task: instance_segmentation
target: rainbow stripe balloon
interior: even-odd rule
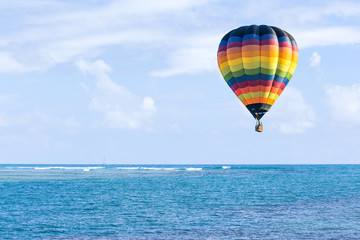
[[[290,80],[295,70],[298,59],[298,49],[294,38],[287,32],[276,27],[263,25],[252,25],[250,26],[245,26],[232,30],[223,37],[220,43],[218,51],[218,65],[222,75],[232,90],[252,114],[256,120],[260,120],[263,116],[271,107],[280,95]]]

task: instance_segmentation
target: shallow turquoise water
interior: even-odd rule
[[[360,239],[360,166],[355,165],[327,166],[160,166],[111,166],[59,165],[55,166],[35,165],[0,165],[0,239],[234,239]]]

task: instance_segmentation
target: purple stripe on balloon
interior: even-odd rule
[[[272,85],[273,87],[282,89],[283,91],[286,86],[284,83],[280,83],[276,81],[274,81]]]
[[[251,45],[260,45],[260,41],[255,39],[250,39],[242,41],[242,46]]]
[[[231,87],[232,91],[234,92],[239,88],[238,83],[234,83]]]
[[[225,46],[219,46],[218,51],[219,52],[228,50],[227,49],[227,47]]]
[[[266,39],[261,41],[261,45],[273,45],[277,46],[278,45],[278,41],[274,39]]]
[[[260,83],[260,78],[259,80],[251,81],[246,81],[248,82],[248,86],[253,87],[259,86],[261,82]]]
[[[241,42],[230,42],[227,44],[227,48],[237,47],[241,47],[242,43],[241,45]]]
[[[279,47],[285,47],[292,48],[292,44],[289,42],[279,42]]]
[[[260,79],[260,85],[265,86],[271,86],[273,81],[271,80],[266,80]]]
[[[244,88],[249,86],[251,87],[262,86],[266,87],[271,86],[273,85],[273,81],[264,80],[262,79],[257,79],[259,80],[252,81],[246,80],[240,83],[236,82],[231,86],[231,88],[234,92],[237,88]],[[280,84],[276,84],[276,87],[280,87]]]
[[[278,41],[274,39],[266,39],[261,41],[254,39],[247,39],[249,40],[245,40],[241,42],[241,46],[252,45],[273,45],[277,46],[278,45]],[[229,44],[230,44],[229,42],[228,46],[229,48]]]

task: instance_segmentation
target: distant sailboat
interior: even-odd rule
[[[103,161],[103,165],[106,166],[110,166],[108,165],[110,164],[106,163],[106,158],[104,154]]]

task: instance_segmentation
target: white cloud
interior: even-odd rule
[[[360,124],[360,84],[355,84],[350,86],[344,86],[338,85],[327,87],[325,91],[327,98],[327,102],[332,113],[333,118],[335,123],[344,126],[348,126],[346,125],[352,126],[355,124]]]
[[[58,132],[69,134],[73,134],[77,133],[81,125],[76,119],[72,117],[64,118],[55,117],[43,112],[35,111],[34,112],[30,112],[18,114],[14,113],[10,114],[5,112],[0,112],[0,129],[1,127],[5,128],[14,127],[21,129],[23,128],[25,132],[32,134],[45,132],[50,129],[60,131]]]
[[[71,129],[76,130],[74,129],[78,129],[81,125],[74,117],[62,118],[54,117],[42,112],[33,112],[35,113],[31,114],[32,118],[36,119],[42,124],[38,124],[40,125],[48,127],[62,128],[70,130]]]
[[[216,56],[217,51],[219,42],[222,37],[222,35],[217,32],[218,33],[211,31],[207,32],[198,32],[187,36],[182,38],[181,40],[177,40],[177,44],[174,47],[174,51],[169,52],[166,69],[158,70],[154,71],[150,74],[153,76],[160,77],[169,77],[182,74],[191,74],[198,73],[206,71],[218,71]]]
[[[263,0],[249,1],[245,4],[240,5],[234,4],[232,8],[222,8],[220,14],[232,17],[232,13],[237,11],[243,13],[228,19],[221,24],[230,23],[237,26],[238,22],[245,23],[242,25],[268,23],[266,24],[277,26],[285,30],[294,36],[298,44],[299,48],[303,48],[340,45],[360,44],[360,31],[358,17],[360,14],[360,2],[356,1],[310,1],[305,4],[302,2],[291,2],[283,0],[274,0],[272,1]],[[260,20],[254,23],[254,19]],[[271,14],[268,13],[271,8]]]
[[[68,143],[62,139],[70,138],[78,134],[81,129],[81,124],[73,117],[60,117],[52,116],[47,113],[36,111],[30,111],[26,112],[0,112],[0,127],[2,134],[0,137],[0,143],[4,146],[8,147],[11,149],[20,149],[21,155],[28,150],[32,151],[35,149],[42,152],[46,149],[53,151],[61,145],[65,145]],[[27,158],[29,156],[25,154]]]
[[[312,24],[319,23],[321,24],[325,22],[328,17],[332,18],[336,17],[341,18],[347,18],[355,16],[356,18],[360,13],[360,3],[353,1],[317,1],[310,4],[305,5],[307,6],[299,6],[290,4],[285,11],[284,8],[277,8],[282,12],[286,11],[288,13],[287,16],[292,23]],[[278,3],[283,4],[283,2],[281,1]]]
[[[356,26],[337,26],[335,27],[325,27],[319,28],[319,27],[303,30],[294,30],[293,36],[294,36],[300,48],[317,47],[322,46],[320,47],[327,46],[337,45],[360,44],[360,28]],[[348,36],[345,38],[342,36]]]
[[[123,128],[127,129],[150,128],[151,121],[157,110],[155,106],[154,101],[151,97],[145,97],[142,99],[129,91],[127,89],[111,80],[109,76],[111,69],[104,61],[100,60],[91,63],[82,60],[75,63],[81,71],[93,75],[94,75],[97,81],[95,88],[90,88],[82,82],[83,88],[89,90],[93,96],[91,102],[91,108],[103,114],[103,119],[97,122],[96,125],[112,128]]]
[[[180,21],[185,22],[183,16],[188,14],[189,9],[205,4],[206,0],[191,1],[187,0],[181,1],[173,1],[159,0],[150,2],[143,0],[128,1],[113,1],[107,4],[97,4],[92,7],[84,6],[80,3],[64,4],[57,11],[54,7],[56,2],[44,1],[37,1],[33,4],[28,4],[24,1],[7,2],[6,7],[9,12],[15,12],[16,7],[21,7],[31,11],[24,17],[16,13],[17,21],[24,23],[9,31],[3,31],[0,41],[0,46],[6,54],[16,53],[13,59],[13,65],[21,59],[22,65],[29,66],[29,70],[42,70],[58,63],[73,61],[77,58],[98,55],[102,47],[114,45],[130,45],[136,48],[161,47],[168,46],[171,41],[181,35],[177,29],[173,28],[173,24]],[[50,12],[44,11],[39,14],[30,15],[41,6],[46,9],[51,8]],[[16,46],[10,49],[9,46]],[[190,19],[186,22],[191,23]]]
[[[105,47],[117,45],[129,47],[141,51],[149,51],[149,49],[157,49],[163,52],[164,67],[150,71],[151,76],[166,77],[189,73],[199,73],[205,71],[216,71],[216,49],[223,33],[238,26],[239,22],[246,24],[253,23],[254,15],[261,21],[281,27],[293,34],[301,48],[336,45],[355,44],[360,43],[360,29],[355,22],[353,26],[342,19],[359,16],[360,3],[352,1],[322,1],[304,6],[279,0],[248,2],[241,4],[224,4],[220,2],[207,0],[189,1],[191,0],[177,1],[158,0],[149,2],[145,0],[123,1],[94,2],[90,5],[85,5],[81,2],[41,1],[18,1],[3,1],[2,8],[4,12],[8,12],[17,21],[10,21],[15,27],[0,26],[2,33],[0,37],[0,66],[0,72],[18,72],[43,70],[59,63],[70,62],[80,58],[93,58],[101,54]],[[336,25],[329,26],[328,21],[329,17],[338,20]],[[18,8],[28,11],[24,16],[18,12]],[[268,15],[268,9],[272,9],[272,14]],[[232,15],[237,11],[242,12],[238,15]],[[224,17],[231,14],[232,18]]]
[[[9,94],[7,95],[0,95],[0,106],[2,106],[0,110],[0,128],[3,128],[5,132],[10,132],[14,129],[23,133],[25,139],[26,132],[30,133],[41,132],[45,134],[48,131],[56,131],[60,133],[70,134],[74,134],[78,132],[82,125],[73,117],[60,117],[54,116],[44,112],[36,110],[24,110],[24,102],[21,98],[21,95],[13,94]]]
[[[216,60],[216,49],[214,49],[214,45],[217,47],[218,42],[216,40],[216,43],[207,45],[186,47],[178,49],[174,52],[170,53],[168,61],[168,67],[164,69],[160,70],[153,71],[150,75],[157,77],[169,77],[186,73],[188,74],[197,73],[205,71],[211,71],[217,69]]]
[[[286,134],[297,134],[302,133],[311,128],[315,126],[316,116],[315,112],[313,109],[306,101],[303,97],[301,92],[295,88],[291,87],[286,87],[283,93],[275,103],[271,110],[268,114],[271,113],[272,121],[272,126],[278,129],[282,132]]]
[[[28,125],[30,122],[32,118],[32,114],[28,114],[28,113],[20,115],[10,115],[6,113],[2,112],[1,114],[0,112],[0,127],[8,127],[13,126]]]
[[[360,16],[360,3],[357,1],[330,1],[324,0],[301,2],[292,2],[284,0],[274,0],[270,1],[266,0],[258,0],[256,1],[249,1],[242,5],[234,4],[227,8],[221,8],[223,15],[226,10],[225,14],[228,15],[240,10],[242,14],[238,15],[235,20],[239,19],[243,21],[250,21],[246,24],[252,24],[254,19],[264,19],[272,25],[291,27],[297,28],[303,26],[309,26],[309,32],[314,25],[328,25],[328,20],[336,18],[340,21],[342,21],[348,18]],[[269,14],[269,9],[271,9],[271,14]]]
[[[254,15],[261,19],[268,19],[270,23],[272,22],[290,32],[295,38],[300,48],[305,48],[323,46],[358,44],[360,43],[360,28],[355,25],[346,25],[340,20],[338,26],[330,26],[326,24],[329,17],[336,18],[343,18],[357,16],[360,11],[360,3],[352,2],[323,2],[319,4],[311,4],[308,6],[298,6],[295,4],[284,4],[284,1],[256,1],[241,5],[241,10],[231,8],[225,8],[230,15],[232,11],[242,11],[241,15],[234,19],[239,19],[246,24],[253,24]],[[212,58],[216,55],[216,49],[222,36],[219,36],[215,29],[210,29],[208,35],[203,35],[200,33],[195,33],[187,37],[183,37],[183,42],[174,46],[175,50],[169,52],[168,62],[168,67],[164,69],[151,72],[153,76],[162,77],[167,77],[187,73],[196,73],[218,69],[213,63],[217,61]],[[318,54],[313,56],[311,66],[322,72],[320,68],[321,56]],[[272,15],[267,14],[270,8],[272,11]],[[228,23],[232,21],[232,19],[228,19]],[[252,21],[247,23],[248,19]],[[236,24],[233,28],[237,27]]]
[[[156,111],[156,108],[154,104],[154,100],[153,99],[149,97],[145,97],[143,101],[142,108],[146,111]]]
[[[7,73],[18,72],[22,72],[26,71],[26,67],[24,66],[20,63],[8,53],[4,52],[0,52],[0,73]]]
[[[98,60],[92,63],[87,62],[83,60],[80,60],[75,63],[79,70],[84,74],[91,73],[89,74],[95,75],[98,79],[108,78],[108,74],[112,71],[111,67],[101,60]]]
[[[55,7],[59,7],[60,5],[60,3],[54,1],[44,0],[34,0],[30,1],[26,0],[2,0],[1,3],[0,7],[1,9],[18,8],[41,8],[51,6]]]
[[[321,57],[317,52],[313,52],[313,53],[309,60],[310,60],[310,67],[314,68],[318,68],[320,65],[321,61]]]
[[[4,95],[0,95],[0,105],[5,105],[5,104],[7,105],[12,102],[16,101],[17,98],[19,98],[19,95],[13,94],[8,94]]]

